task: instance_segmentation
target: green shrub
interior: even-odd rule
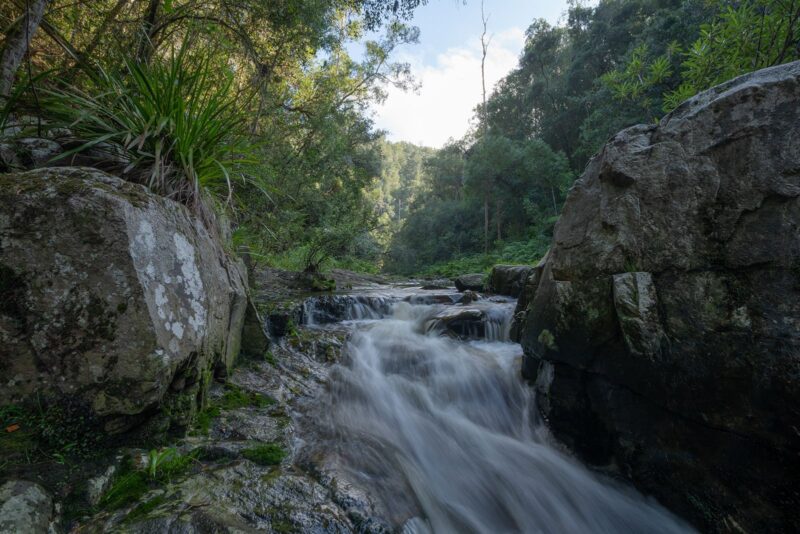
[[[90,86],[84,90],[75,86],[46,91],[42,101],[46,116],[57,126],[66,127],[81,145],[59,156],[63,158],[94,147],[126,162],[122,175],[130,180],[146,184],[155,192],[191,205],[198,205],[203,188],[229,200],[233,192],[233,179],[242,165],[250,162],[251,149],[246,140],[245,119],[232,89],[233,77],[229,75],[219,79],[219,66],[212,63],[209,56],[188,55],[189,46],[183,45],[167,59],[154,58],[148,65],[126,60],[121,71],[108,71],[101,69],[92,74]]]

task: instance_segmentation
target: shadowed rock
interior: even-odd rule
[[[636,126],[618,133],[594,159],[571,190],[556,228],[551,251],[529,278],[521,297],[513,335],[522,342],[525,353],[523,372],[540,390],[540,408],[556,435],[591,463],[614,465],[643,489],[708,531],[792,531],[800,521],[800,495],[797,491],[800,433],[800,220],[800,61],[737,78],[688,100],[658,124]]]
[[[529,266],[519,265],[497,265],[492,268],[487,284],[487,292],[518,298],[524,289],[526,281],[532,272],[533,268]]]
[[[454,283],[458,291],[463,291],[469,290],[476,291],[483,291],[484,285],[484,275],[480,273],[476,273],[474,274],[468,274],[460,276],[454,279]]]

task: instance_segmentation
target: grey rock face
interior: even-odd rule
[[[29,400],[35,394],[53,398],[66,397],[82,401],[113,433],[127,429],[144,411],[160,405],[178,425],[190,418],[212,372],[230,367],[239,351],[241,330],[247,302],[243,266],[229,257],[216,237],[182,205],[148,193],[145,189],[93,169],[63,167],[0,175],[0,367],[4,382],[0,392],[0,404]]]
[[[484,287],[484,275],[480,273],[473,274],[468,274],[460,276],[453,280],[458,291],[463,291],[469,290],[476,291],[483,291]]]
[[[514,331],[526,351],[523,370],[540,391],[540,408],[557,436],[589,461],[601,465],[612,464],[644,490],[707,531],[789,531],[800,522],[800,495],[797,490],[800,413],[800,138],[800,63],[796,62],[746,75],[690,99],[656,125],[631,127],[612,138],[573,187],[555,230],[553,247],[543,263],[533,271],[521,296]]]
[[[0,534],[44,534],[49,532],[53,521],[53,504],[51,496],[39,485],[32,482],[12,480],[0,486]]]
[[[523,290],[526,282],[531,273],[533,268],[529,266],[509,265],[497,265],[492,268],[487,284],[487,291],[496,294],[510,296],[515,298],[519,297]]]

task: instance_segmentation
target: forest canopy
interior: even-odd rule
[[[67,148],[60,161],[96,165],[192,207],[204,218],[223,216],[232,222],[234,247],[271,266],[313,271],[338,266],[371,271],[381,269],[404,274],[447,274],[484,269],[497,262],[534,263],[545,252],[570,185],[610,135],[629,125],[654,122],[698,92],[743,73],[800,58],[800,2],[789,0],[601,0],[592,6],[574,0],[557,27],[541,19],[530,22],[517,66],[490,90],[485,103],[476,103],[471,131],[437,149],[387,142],[371,121],[373,105],[385,99],[387,86],[410,89],[416,85],[409,65],[391,59],[398,47],[419,41],[419,31],[411,25],[413,13],[426,0],[78,0],[9,0],[0,15],[3,30],[0,61],[0,127],[3,136],[37,135],[56,138]],[[348,44],[364,42],[363,57],[350,57]]]
[[[587,163],[611,135],[628,126],[655,121],[698,92],[742,74],[800,58],[800,2],[772,0],[601,0],[594,6],[572,2],[561,25],[553,26],[544,20],[534,20],[529,26],[517,66],[495,86],[485,105],[476,105],[472,130],[427,159],[419,188],[410,195],[414,199],[388,250],[386,267],[401,272],[452,275],[469,270],[483,270],[498,262],[535,263],[546,251],[559,213],[571,185]]]

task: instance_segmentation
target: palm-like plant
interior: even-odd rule
[[[47,116],[55,125],[63,127],[79,142],[77,147],[64,153],[61,158],[92,149],[119,161],[124,178],[145,184],[155,192],[195,207],[199,205],[202,189],[231,200],[234,178],[244,179],[243,166],[251,162],[251,151],[243,115],[234,94],[232,76],[214,77],[214,66],[207,55],[198,57],[189,53],[189,46],[183,45],[167,59],[154,59],[146,65],[127,59],[121,72],[99,69],[92,76],[90,89],[82,89],[72,85],[47,91],[44,103]]]

